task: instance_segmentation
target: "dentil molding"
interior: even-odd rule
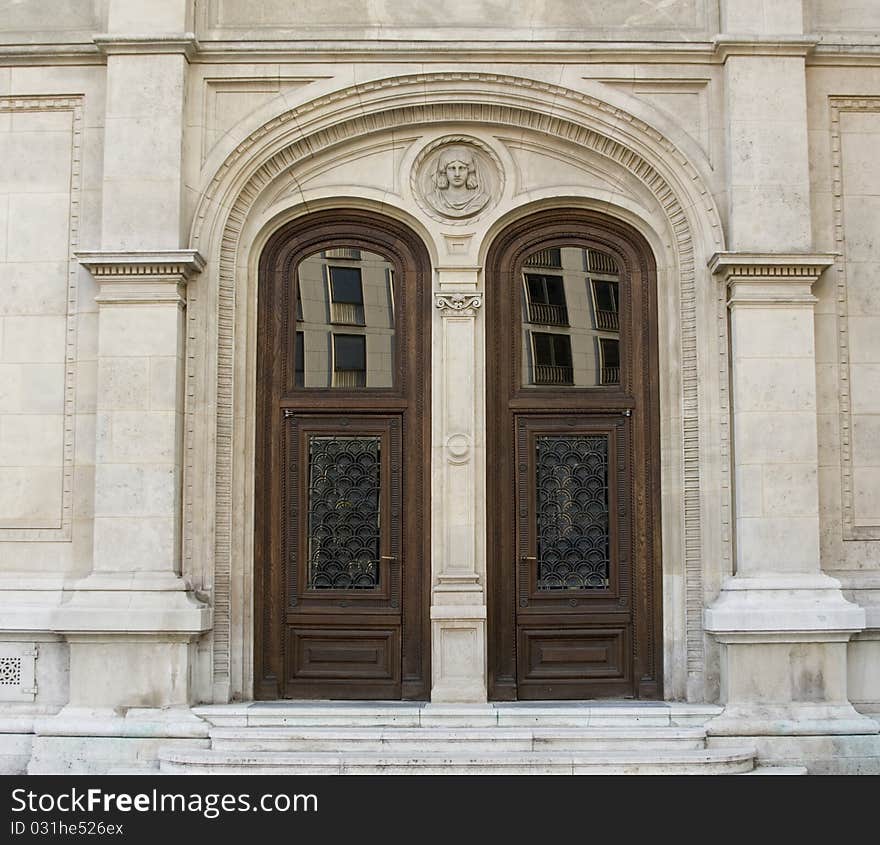
[[[257,197],[283,172],[294,172],[321,151],[381,131],[410,130],[414,123],[501,126],[551,137],[621,165],[651,192],[665,212],[678,258],[682,428],[680,455],[682,466],[684,528],[681,548],[686,584],[687,673],[700,684],[704,669],[703,595],[703,550],[700,422],[695,308],[697,277],[691,209],[704,219],[716,249],[724,249],[721,221],[710,191],[696,169],[672,142],[632,115],[591,96],[556,85],[504,74],[438,71],[383,78],[359,84],[309,101],[273,118],[238,144],[205,187],[194,216],[191,242],[214,255],[212,284],[206,287],[216,299],[216,380],[211,401],[216,408],[216,441],[213,532],[214,542],[214,678],[221,686],[229,677],[232,626],[230,586],[234,561],[232,549],[232,477],[234,336],[237,264],[243,251],[243,229]],[[452,293],[435,303],[442,316],[474,316],[479,307],[474,299],[457,307]],[[676,162],[684,196],[655,165]],[[312,128],[292,143],[273,145],[292,125]],[[190,443],[186,448],[187,473],[196,473],[197,452]],[[197,393],[195,368],[187,369],[188,392]],[[460,102],[448,101],[450,86],[463,87]],[[612,137],[623,126],[627,137],[641,139],[637,145]],[[188,320],[196,320],[196,309],[190,309]],[[250,174],[238,183],[245,170]]]
[[[711,272],[722,277],[724,281],[743,278],[767,279],[774,282],[789,280],[800,282],[818,279],[826,268],[834,264],[836,255],[829,253],[782,253],[718,252],[709,260],[709,267]]]
[[[206,261],[196,250],[168,250],[164,251],[101,251],[79,252],[75,254],[80,263],[87,268],[99,283],[99,291],[94,300],[100,304],[150,304],[173,302],[183,305],[186,301],[184,289],[187,282],[204,269]]]

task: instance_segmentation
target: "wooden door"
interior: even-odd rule
[[[430,313],[428,258],[421,242],[404,227],[387,219],[357,212],[317,213],[287,226],[270,240],[261,258],[258,321],[257,469],[255,495],[256,698],[425,699],[428,691],[429,485],[428,481]]]
[[[488,373],[489,531],[490,695],[497,699],[660,698],[661,693],[659,483],[655,276],[649,248],[635,232],[623,225],[586,212],[548,212],[525,220],[503,233],[490,251],[487,274],[489,356],[497,362]]]

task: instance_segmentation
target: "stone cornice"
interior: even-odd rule
[[[786,56],[805,57],[812,52],[819,42],[818,36],[804,35],[799,35],[764,37],[741,34],[723,34],[716,36],[713,40],[718,58],[723,62],[730,56]]]
[[[817,300],[810,290],[826,268],[834,264],[834,256],[830,254],[782,253],[726,253],[715,253],[709,263],[709,268],[729,290],[728,306],[737,308],[812,307]]]
[[[828,41],[826,36],[821,41],[808,57],[807,64],[811,66],[880,66],[880,42],[862,44],[839,41]]]
[[[483,294],[472,292],[451,292],[435,293],[435,307],[440,311],[442,316],[466,316],[473,317],[482,306]]]
[[[205,266],[205,261],[197,250],[166,250],[164,251],[81,251],[76,253],[77,260],[96,277],[169,276],[183,276],[187,279],[200,272]]]
[[[0,65],[103,65],[106,60],[97,47],[92,43],[45,43],[43,44],[10,44],[0,45]]]
[[[316,38],[308,39],[270,41],[266,40],[200,41],[197,61],[201,62],[306,60],[314,62],[374,61],[379,50],[384,61],[417,61],[423,65],[426,47],[433,58],[455,62],[513,60],[539,63],[563,61],[588,64],[611,61],[650,63],[704,63],[713,61],[715,47],[710,41],[680,42],[552,40],[432,40],[428,42],[402,39],[334,39]]]
[[[195,57],[199,49],[199,44],[194,33],[190,32],[183,33],[153,34],[147,36],[123,34],[100,34],[93,37],[94,43],[100,52],[106,55],[131,54],[183,54],[189,60]]]
[[[185,284],[205,267],[205,261],[196,250],[171,250],[167,251],[108,251],[80,252],[75,255],[82,265],[88,269],[99,283],[99,291],[95,298],[97,304],[156,304],[171,303],[183,307],[186,301]]]
[[[806,56],[810,65],[875,65],[880,63],[880,42],[863,43],[832,38],[828,34],[781,36],[773,38],[722,34],[711,40],[676,42],[664,41],[501,40],[430,41],[431,54],[439,60],[452,59],[458,62],[515,60],[536,63],[560,62],[589,64],[609,62],[703,64],[723,63],[729,55]],[[0,44],[0,63],[16,65],[47,64],[103,64],[108,54],[183,53],[191,61],[209,63],[307,60],[311,62],[374,61],[379,50],[384,61],[424,61],[425,42],[400,39],[328,39],[320,37],[294,40],[199,40],[192,32],[162,35],[102,34],[92,36],[92,41]]]
[[[778,283],[793,282],[797,283],[814,282],[830,266],[835,263],[835,255],[828,253],[748,253],[723,252],[714,254],[709,262],[709,268],[712,273],[721,277],[724,282],[752,280]]]

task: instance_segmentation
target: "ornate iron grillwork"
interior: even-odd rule
[[[354,437],[328,436],[309,436],[308,538],[309,542],[309,589],[373,589],[379,586],[380,534],[380,438],[373,436]]]
[[[610,566],[610,536],[608,485],[608,436],[553,435],[536,437],[536,499],[538,577],[537,584],[539,590],[562,590],[607,588]]]

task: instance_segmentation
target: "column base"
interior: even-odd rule
[[[487,701],[486,675],[486,605],[462,605],[436,605],[431,607],[433,681],[431,696],[431,701],[437,703],[481,703]]]
[[[788,632],[794,634],[846,634],[847,638],[866,626],[865,610],[846,600],[842,594],[840,582],[823,574],[800,575],[796,574],[786,575],[781,574],[762,577],[735,576],[726,580],[719,596],[712,606],[704,611],[704,626],[706,631],[721,637],[739,633],[758,635],[762,632],[778,635]]]
[[[112,632],[102,633],[80,633],[66,634],[70,652],[70,706],[82,708],[105,708],[126,711],[132,708],[165,707],[185,707],[193,703],[193,669],[195,661],[195,634],[152,633],[146,634]]]
[[[706,727],[713,736],[821,736],[878,734],[877,722],[856,712],[847,696],[847,644],[852,635],[865,627],[865,610],[845,599],[836,580],[818,573],[811,575],[776,575],[757,578],[735,577],[725,582],[718,600],[704,612],[705,628],[721,644],[722,696],[725,710]]]
[[[721,714],[707,723],[707,735],[744,737],[765,736],[808,736],[873,735],[880,734],[880,723],[857,712],[848,702],[837,703],[790,702],[778,704],[747,704],[727,705]]]
[[[173,574],[158,572],[119,572],[105,573],[97,572],[80,582],[53,615],[53,630],[68,632],[107,633],[111,632],[140,633],[201,634],[211,629],[212,612],[210,607],[198,599],[183,579]]]

